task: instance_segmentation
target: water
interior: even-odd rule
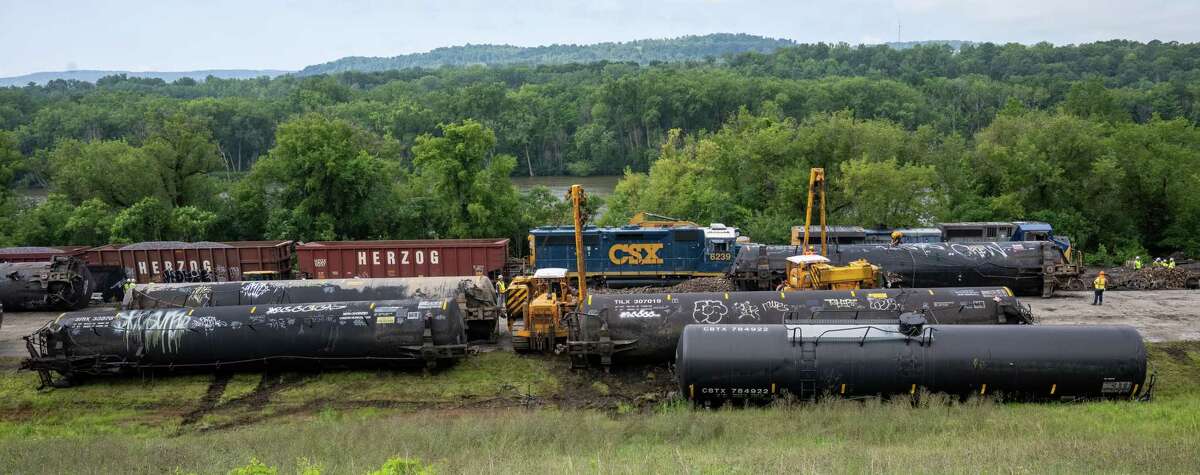
[[[587,194],[601,196],[606,196],[612,194],[621,176],[594,176],[584,177],[562,176],[542,176],[528,177],[511,177],[512,182],[523,192],[535,186],[541,185],[549,187],[552,195],[560,198],[566,195],[571,185],[578,184],[583,186]]]

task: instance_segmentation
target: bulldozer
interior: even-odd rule
[[[577,261],[577,285],[572,287],[567,268],[539,268],[532,276],[517,277],[507,286],[505,294],[509,326],[514,352],[540,352],[557,351],[559,345],[566,342],[570,331],[564,320],[565,316],[576,309],[579,303],[586,298],[586,276],[582,240],[582,228],[587,219],[583,209],[586,199],[582,185],[573,185],[566,196],[573,208]]]
[[[559,268],[538,269],[533,276],[518,277],[506,290],[506,306],[509,311],[509,326],[514,352],[539,352],[554,351],[557,345],[568,337],[568,328],[562,324],[563,315],[577,307],[578,300],[567,276],[567,269]]]
[[[833,266],[825,255],[828,251],[826,212],[825,174],[823,168],[811,168],[802,246],[804,254],[787,258],[785,282],[779,288],[784,291],[795,290],[848,290],[877,287],[879,268],[862,259],[852,262],[845,266]],[[818,194],[820,211],[820,237],[821,249],[819,255],[809,244],[814,202]]]

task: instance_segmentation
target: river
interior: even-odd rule
[[[511,179],[514,184],[522,192],[539,185],[547,186],[553,195],[560,198],[565,196],[571,185],[578,184],[583,186],[586,193],[599,196],[606,196],[612,194],[621,176],[593,176],[585,177],[563,176],[539,176],[531,177],[519,176]]]

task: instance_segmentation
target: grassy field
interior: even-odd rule
[[[569,372],[562,362],[490,352],[438,374],[385,372],[171,377],[154,380],[108,381],[38,393],[33,375],[6,371],[0,379],[0,473],[225,473],[256,460],[283,473],[370,473],[396,457],[417,461],[440,473],[687,472],[691,473],[848,472],[1126,473],[1130,472],[1195,473],[1200,456],[1200,342],[1152,344],[1152,362],[1161,379],[1152,403],[1106,402],[1079,404],[999,404],[987,400],[955,403],[929,396],[919,408],[902,401],[837,402],[744,410],[696,410],[661,395],[670,387],[667,373],[655,368],[611,375]]]

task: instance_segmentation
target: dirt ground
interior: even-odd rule
[[[1200,290],[1160,290],[1156,291],[1109,291],[1104,294],[1104,305],[1092,306],[1093,292],[1058,292],[1053,298],[1021,298],[1022,302],[1031,306],[1034,315],[1043,324],[1125,324],[1135,326],[1147,341],[1154,342],[1193,340],[1200,340]]]
[[[1092,307],[1092,292],[1058,292],[1055,297],[1045,299],[1034,297],[1021,298],[1022,302],[1030,305],[1036,317],[1044,324],[1126,324],[1135,326],[1148,341],[1156,342],[1190,340],[1200,340],[1200,290],[1161,290],[1157,291],[1110,291],[1105,294],[1105,305]],[[9,312],[4,315],[3,323],[0,327],[0,357],[23,357],[28,355],[22,337],[31,333],[58,316],[59,312]]]

